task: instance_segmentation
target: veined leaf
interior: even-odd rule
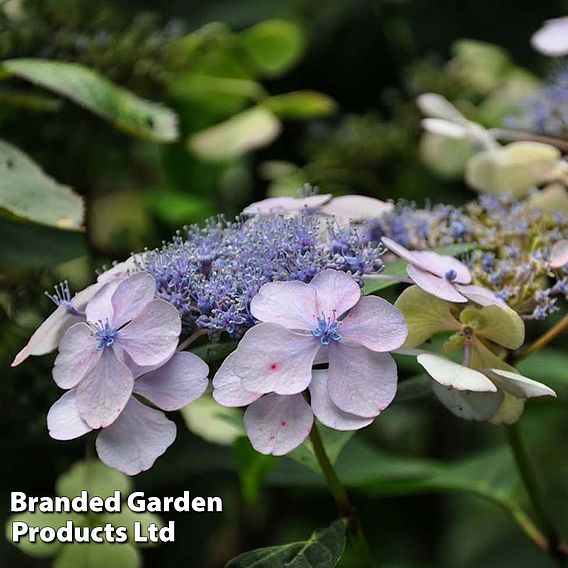
[[[329,527],[314,532],[309,540],[254,550],[240,555],[227,563],[226,568],[280,568],[284,567],[291,568],[332,568],[336,566],[340,559],[345,546],[345,528],[343,522],[338,520]]]
[[[159,142],[172,142],[178,138],[177,117],[173,111],[159,104],[144,99],[125,89],[114,84],[98,73],[80,64],[29,58],[2,61],[2,69],[17,77],[24,79],[64,96],[90,111],[109,121],[117,127],[135,136]]]
[[[19,218],[62,229],[78,230],[82,227],[84,215],[83,199],[69,187],[61,185],[44,173],[38,165],[17,148],[0,139],[0,208]]]

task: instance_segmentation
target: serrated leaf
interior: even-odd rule
[[[303,91],[298,91],[270,97],[263,101],[263,105],[269,109],[278,117],[282,119],[288,119],[305,120],[317,118],[333,113],[337,110],[337,104],[331,97],[316,91],[307,90]]]
[[[232,445],[238,437],[245,436],[242,418],[242,413],[239,409],[224,407],[218,404],[211,396],[205,395],[187,406],[181,411],[187,427],[193,433],[209,442],[221,445]]]
[[[0,208],[21,219],[59,228],[60,229],[78,230],[82,227],[84,218],[83,199],[70,188],[60,184],[43,172],[39,166],[20,150],[5,141],[0,140]]]
[[[177,117],[173,111],[159,104],[146,100],[123,88],[114,84],[98,73],[80,64],[29,58],[6,60],[2,64],[2,69],[19,78],[24,79],[64,96],[81,106],[107,120],[117,127],[135,136],[157,142],[173,142],[178,136]]]
[[[267,76],[275,76],[283,73],[295,64],[303,54],[305,46],[304,36],[299,26],[291,22],[283,20],[266,20],[240,33],[240,42],[253,62],[256,71]]]
[[[336,566],[340,559],[345,546],[345,528],[343,522],[338,520],[329,527],[314,532],[309,540],[289,544],[258,549],[240,555],[227,563],[226,568],[280,568],[284,567],[291,568],[332,568]]]
[[[281,124],[272,112],[262,107],[258,106],[246,110],[221,123],[206,129],[190,137],[188,141],[189,148],[199,156],[204,159],[221,161],[236,159],[245,153],[264,146],[273,141],[281,131]]]
[[[98,543],[90,542],[88,543],[79,543],[67,544],[63,547],[62,551],[53,564],[53,568],[140,568],[142,565],[142,560],[139,552],[129,543],[112,543],[106,542]]]
[[[56,493],[60,496],[64,496],[72,498],[78,496],[84,490],[88,491],[90,497],[95,496],[106,498],[112,495],[116,490],[120,491],[122,495],[128,494],[132,487],[131,479],[127,476],[103,464],[99,460],[81,461],[76,463],[67,471],[58,477],[56,484]]]

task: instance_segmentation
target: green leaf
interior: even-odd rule
[[[334,464],[345,446],[354,435],[355,431],[340,431],[329,428],[318,423],[318,428],[325,448],[331,463]],[[287,455],[298,463],[315,472],[320,473],[321,469],[312,447],[311,441],[308,437],[300,446]]]
[[[15,76],[29,81],[66,97],[81,106],[107,120],[117,127],[135,136],[157,142],[172,142],[178,138],[177,118],[174,112],[159,104],[141,98],[127,90],[114,84],[98,73],[79,64],[28,58],[5,60],[1,68]]]
[[[425,398],[431,394],[432,390],[432,382],[427,374],[422,373],[399,382],[396,395],[393,403],[399,403],[412,401]]]
[[[470,243],[459,243],[436,248],[432,250],[442,255],[455,256],[468,252],[477,248],[477,245]],[[396,278],[383,280],[379,279],[376,280],[367,278],[365,279],[363,291],[365,295],[371,294],[394,285],[399,284],[399,282]],[[378,276],[407,277],[406,268],[407,262],[401,259],[399,259],[385,265],[384,269]]]
[[[250,151],[267,145],[277,137],[281,129],[281,124],[274,114],[266,109],[258,106],[246,110],[221,123],[206,129],[192,136],[188,140],[189,148],[198,156],[203,159],[223,161],[235,159]]]
[[[0,207],[11,214],[22,219],[62,229],[79,230],[82,226],[84,218],[84,208],[82,198],[68,187],[60,184],[44,173],[38,165],[17,148],[0,139]]]
[[[246,437],[239,437],[235,442],[233,448],[239,471],[241,486],[241,490],[243,498],[247,503],[256,503],[259,497],[263,481],[268,472],[275,466],[278,461],[277,457],[261,454],[255,451]]]
[[[87,254],[84,235],[80,233],[65,231],[30,223],[26,223],[0,218],[0,264],[4,267],[10,266],[36,268],[53,266]]]
[[[205,395],[187,406],[181,411],[187,427],[192,432],[198,436],[212,443],[223,445],[232,445],[237,438],[245,435],[244,427],[242,421],[242,412],[236,408],[230,408],[221,406],[208,395]]]
[[[132,512],[128,507],[124,506],[120,512],[97,515],[94,524],[97,526],[103,526],[108,523],[115,527],[122,526],[126,527],[130,539],[134,534],[134,525],[137,521],[141,525],[138,534],[148,537],[148,528],[150,524],[154,524],[160,528],[164,526],[163,520],[158,515],[149,512],[137,513]],[[158,545],[149,541],[145,543],[136,543],[136,545],[145,548]]]
[[[90,496],[98,496],[104,498],[111,496],[116,490],[120,491],[122,495],[128,494],[132,487],[131,479],[127,476],[101,463],[100,461],[94,459],[87,461],[81,461],[76,463],[67,471],[58,477],[56,484],[56,493],[60,496],[66,496],[72,498],[79,495],[82,490],[87,490]]]
[[[343,522],[338,520],[329,527],[314,532],[309,540],[285,545],[263,548],[244,553],[228,562],[225,568],[280,568],[284,567],[291,568],[332,568],[336,566],[340,559],[345,546],[345,528]]]
[[[337,104],[331,97],[316,91],[307,90],[303,91],[299,91],[273,96],[263,101],[263,105],[269,109],[278,117],[282,119],[288,119],[305,120],[317,118],[334,113],[337,109]]]
[[[302,57],[305,47],[305,41],[303,33],[299,26],[291,22],[283,20],[266,20],[240,33],[240,42],[252,61],[257,72],[267,76],[274,76],[284,73],[294,65]]]
[[[89,543],[80,543],[66,544],[63,548],[62,552],[54,562],[53,568],[140,568],[142,565],[142,560],[139,552],[130,543],[95,543],[91,542]]]

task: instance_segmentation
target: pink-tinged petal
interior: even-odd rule
[[[121,281],[112,295],[111,299],[113,311],[112,327],[119,328],[139,316],[143,310],[154,298],[156,290],[155,280],[150,274],[141,272],[125,279]]]
[[[286,396],[274,394],[268,394],[251,404],[245,412],[244,419],[245,428],[253,448],[262,454],[280,456],[289,453],[301,444],[309,434],[313,424],[313,414],[310,407],[301,394]]]
[[[249,391],[244,388],[240,377],[235,374],[233,366],[235,351],[226,358],[213,378],[213,398],[220,404],[227,407],[237,407],[246,406],[253,402],[262,396],[262,394]]]
[[[268,198],[251,204],[243,209],[242,214],[247,216],[258,215],[264,215],[292,211],[296,210],[295,198],[286,196],[282,197],[278,197]]]
[[[551,268],[555,269],[565,267],[568,263],[568,240],[562,239],[554,244],[551,250],[549,264]]]
[[[140,366],[153,365],[167,361],[175,351],[181,331],[181,319],[177,310],[168,302],[161,300],[152,300],[136,318],[119,331],[115,343],[125,350],[135,363]]]
[[[472,280],[471,274],[467,266],[460,261],[450,256],[442,255],[432,251],[414,251],[412,254],[414,260],[413,264],[417,267],[425,271],[429,272],[442,278],[446,278],[449,273],[453,274],[452,282],[455,284],[469,284]]]
[[[185,352],[180,352],[173,355],[166,364],[154,371],[146,374],[134,382],[134,392],[143,396],[159,408],[166,411],[179,410],[201,396],[207,390],[209,369],[206,363],[193,353]]]
[[[561,56],[568,55],[568,17],[563,17],[546,21],[542,27],[532,36],[531,41],[532,46],[538,51],[548,56],[556,57]]]
[[[316,210],[331,200],[333,194],[317,194],[306,197],[297,199],[297,206],[298,210]]]
[[[97,341],[93,336],[91,330],[87,324],[83,323],[77,323],[67,330],[60,343],[58,356],[56,357],[52,374],[54,380],[58,386],[64,389],[69,389],[75,387],[98,362],[101,355],[101,351],[97,350]]]
[[[347,195],[334,198],[326,205],[322,207],[322,213],[342,219],[358,222],[364,221],[369,219],[381,217],[384,213],[392,211],[394,207],[392,203],[385,202],[374,198],[357,195]]]
[[[455,289],[469,300],[483,307],[493,305],[505,308],[509,307],[503,300],[496,296],[496,294],[490,290],[481,286],[473,285],[464,285],[456,284]]]
[[[88,372],[77,388],[76,393],[77,408],[82,419],[93,429],[107,427],[115,421],[126,405],[132,393],[134,380],[131,371],[117,357],[112,349],[107,348],[102,351],[101,356],[96,366]]]
[[[414,253],[398,243],[391,239],[387,237],[383,237],[382,242],[388,249],[399,257],[405,260],[409,263],[413,264],[416,262],[414,258]]]
[[[116,421],[110,426],[102,430],[97,438],[96,443],[97,454],[103,463],[128,475],[135,475],[151,468],[157,458],[161,456],[174,441],[176,437],[176,426],[160,411],[147,407],[132,397]]]
[[[370,418],[375,417],[387,407],[393,400],[397,389],[397,371],[396,364],[390,354],[375,352],[358,345],[342,344],[338,342],[330,345],[330,360],[328,374],[328,390],[330,397],[334,404],[344,411],[362,417]]]
[[[318,209],[322,205],[331,199],[332,195],[328,194],[319,195],[319,194],[302,198],[296,198],[287,196],[268,198],[258,202],[252,203],[243,210],[242,214],[249,216],[256,215],[266,215],[282,213],[297,213],[305,209],[312,210]]]
[[[278,324],[290,329],[311,330],[317,326],[317,317],[316,294],[315,289],[310,285],[297,281],[277,282],[265,284],[253,298],[250,307],[251,314],[262,322]]]
[[[349,312],[341,323],[339,330],[342,337],[342,342],[357,343],[373,351],[384,352],[395,350],[403,345],[408,335],[408,330],[402,312],[384,299],[374,296],[365,296]]]
[[[450,387],[462,391],[487,392],[496,392],[497,389],[493,382],[482,373],[478,371],[454,362],[446,358],[433,353],[424,353],[417,356],[417,361],[427,372],[434,380],[443,386]]]
[[[112,297],[117,288],[123,280],[118,278],[109,281],[103,284],[92,298],[87,304],[85,310],[87,322],[88,321],[92,323],[107,322],[112,323],[114,316],[114,309],[112,303]]]
[[[50,352],[56,349],[66,331],[73,325],[85,318],[68,313],[64,305],[60,305],[38,328],[33,334],[24,348],[17,354],[10,366],[14,367],[20,364],[31,355],[42,355]]]
[[[503,393],[499,391],[495,392],[466,392],[454,389],[448,386],[443,386],[436,382],[432,382],[433,391],[442,404],[455,415],[464,419],[482,421],[491,419],[498,411],[503,401],[504,397]]]
[[[327,381],[327,376],[328,372],[325,370],[315,370],[313,374],[312,382],[310,384],[311,406],[314,414],[321,423],[333,429],[343,431],[356,430],[368,426],[373,420],[373,418],[365,418],[348,413],[343,411],[333,403],[328,392]]]
[[[139,271],[138,265],[143,262],[144,256],[148,253],[138,253],[131,256],[126,260],[116,264],[109,269],[103,272],[98,276],[97,281],[100,283],[105,283],[118,278],[126,277]]]
[[[47,423],[50,436],[54,439],[59,440],[69,440],[77,438],[91,431],[92,430],[80,416],[76,404],[76,394],[74,389],[63,394],[50,408],[47,415]]]
[[[465,303],[469,300],[457,291],[453,284],[444,278],[439,277],[409,264],[407,267],[407,274],[415,284],[428,293],[436,297],[450,302],[461,303]]]
[[[352,277],[341,271],[326,269],[315,276],[310,285],[316,290],[318,316],[333,317],[338,318],[355,305],[361,297],[361,290],[359,286]]]
[[[311,380],[311,371],[313,362],[322,343],[310,335],[304,335],[293,332],[279,325],[267,323],[258,325],[247,331],[234,354],[232,364],[235,374],[241,378],[243,387],[247,390],[252,392],[267,393],[272,392],[289,395],[299,393],[307,388]]]

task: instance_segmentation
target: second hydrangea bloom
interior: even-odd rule
[[[334,270],[324,270],[308,284],[297,282],[277,282],[264,285],[251,303],[251,313],[260,323],[246,333],[235,352],[228,357],[214,378],[214,398],[225,406],[249,406],[245,414],[245,426],[254,448],[263,453],[281,455],[289,452],[306,438],[312,426],[314,413],[325,424],[338,429],[350,430],[365,426],[391,403],[396,391],[397,377],[396,365],[389,353],[403,344],[408,332],[401,312],[382,298],[362,297],[360,288],[350,275]],[[329,363],[327,371],[313,371],[313,365]],[[307,388],[310,394],[311,406],[307,401]]]

